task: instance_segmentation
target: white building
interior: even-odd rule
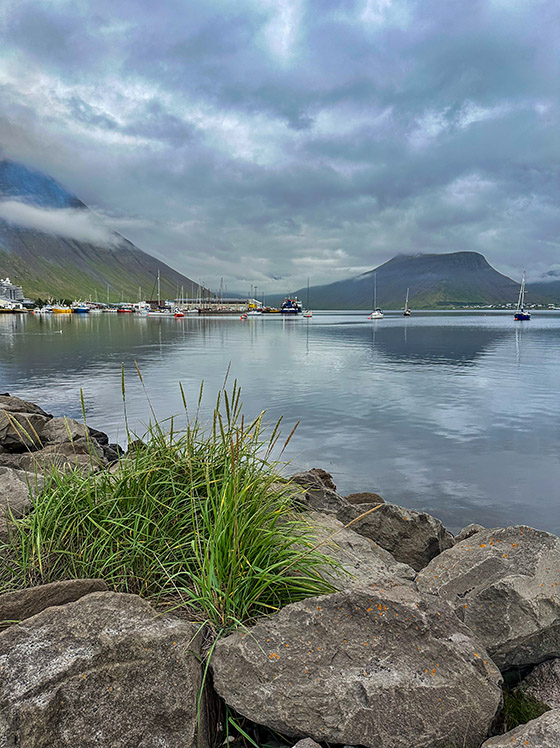
[[[17,286],[11,283],[10,279],[8,277],[4,279],[0,279],[0,299],[3,300],[20,302],[24,302],[24,294],[21,286]]]

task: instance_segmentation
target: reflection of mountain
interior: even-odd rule
[[[53,224],[52,232],[28,227],[0,218],[0,277],[10,276],[32,298],[53,296],[58,297],[87,298],[98,294],[99,301],[106,300],[108,286],[112,301],[120,301],[122,292],[127,297],[135,300],[141,285],[145,296],[151,295],[158,269],[161,273],[161,289],[164,297],[175,298],[177,287],[183,285],[191,293],[198,285],[160,261],[139,249],[129,241],[99,224],[100,236],[108,237],[108,242],[90,240],[86,241],[57,234]],[[90,227],[96,225],[96,219],[84,204],[50,177],[20,164],[4,160],[0,162],[0,200],[22,203],[44,222],[59,221],[58,227],[66,220]]]
[[[378,329],[376,333],[375,344],[388,359],[394,362],[405,361],[421,364],[455,364],[460,365],[473,364],[491,347],[495,346],[511,334],[508,330],[462,326],[437,327],[409,326],[405,325],[401,329]]]
[[[480,327],[455,324],[447,326],[441,324],[427,325],[410,324],[404,320],[401,326],[388,326],[385,321],[368,325],[339,325],[331,327],[316,328],[316,334],[324,334],[333,338],[333,347],[343,342],[375,349],[376,354],[381,354],[386,361],[392,363],[409,363],[431,365],[437,364],[458,365],[462,366],[475,363],[489,348],[497,345],[511,333],[505,329]]]

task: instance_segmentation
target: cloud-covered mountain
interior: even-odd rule
[[[387,309],[398,309],[404,307],[407,288],[410,288],[410,306],[418,308],[444,308],[454,306],[458,307],[476,304],[491,304],[516,303],[520,284],[495,270],[480,253],[466,251],[441,254],[398,255],[375,269],[346,280],[310,288],[309,306],[318,309],[371,309],[373,301],[374,277],[377,290],[377,305]],[[529,286],[528,302],[549,302],[555,300],[551,283],[549,294],[543,284],[538,284],[537,290]],[[306,302],[307,290],[302,288],[295,293]],[[268,303],[278,303],[279,298],[269,298]]]
[[[184,286],[187,293],[198,287],[194,282],[138,248],[119,234],[113,231],[82,202],[49,176],[13,161],[3,160],[0,164],[0,277],[8,276],[23,288],[29,297],[56,297],[97,298],[105,302],[108,293],[111,300],[137,299],[141,286],[144,298],[152,296],[158,269],[161,275],[162,296],[175,298],[177,287]]]

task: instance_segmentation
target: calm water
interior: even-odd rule
[[[560,313],[542,312],[527,323],[514,323],[511,313],[417,313],[408,320],[395,313],[378,322],[368,322],[365,313],[316,313],[312,320],[265,317],[240,321],[238,317],[166,319],[134,317],[130,315],[55,316],[51,318],[0,316],[0,389],[37,402],[54,414],[80,417],[79,392],[83,389],[89,422],[122,442],[124,432],[120,382],[122,361],[127,375],[127,404],[130,424],[140,432],[149,417],[146,400],[133,366],[137,361],[159,419],[182,412],[178,381],[182,382],[189,401],[195,404],[201,380],[205,380],[207,414],[231,362],[231,375],[242,383],[245,414],[252,417],[265,408],[270,423],[283,414],[286,436],[297,419],[302,421],[286,453],[294,468],[319,466],[331,471],[342,494],[360,490],[378,491],[388,501],[428,511],[454,530],[474,520],[489,526],[522,522],[560,534]]]

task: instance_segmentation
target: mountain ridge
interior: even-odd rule
[[[312,309],[371,309],[373,305],[373,281],[375,273],[377,290],[377,306],[390,309],[404,308],[407,287],[410,289],[409,299],[411,307],[422,308],[445,308],[477,305],[516,303],[520,284],[494,269],[482,254],[477,252],[459,251],[447,253],[429,253],[399,254],[377,267],[357,276],[328,284],[309,287],[309,304]],[[549,284],[536,284],[528,287],[527,303],[552,303],[556,300],[552,282],[550,294],[542,287]],[[301,288],[293,293],[306,303],[307,297],[307,288]],[[269,295],[266,301],[271,304],[281,303],[283,296]]]
[[[89,241],[34,227],[25,226],[15,220],[0,217],[0,277],[8,276],[24,289],[24,293],[31,298],[42,297],[88,298],[97,296],[100,301],[120,301],[121,297],[136,300],[140,286],[149,296],[155,286],[158,269],[161,275],[161,297],[175,298],[178,287],[184,286],[187,293],[198,293],[199,285],[161,261],[140,249],[118,233],[103,226],[83,202],[50,176],[20,163],[5,159],[0,161],[0,204],[14,201],[26,207],[49,211],[49,215],[61,216],[66,211],[91,224],[94,237],[96,225],[109,240],[105,242]]]

